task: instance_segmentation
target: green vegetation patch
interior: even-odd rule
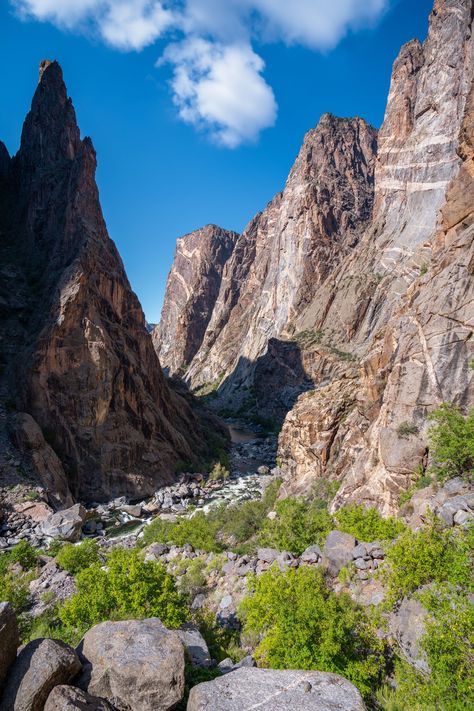
[[[391,540],[397,537],[406,527],[402,521],[393,517],[383,518],[376,508],[367,508],[361,505],[348,505],[339,509],[335,515],[338,529],[353,536],[360,541],[369,542],[377,540]]]
[[[354,682],[364,696],[368,697],[381,680],[384,672],[384,644],[377,636],[365,612],[357,607],[348,595],[331,593],[326,584],[321,569],[303,567],[282,573],[273,569],[252,580],[252,593],[242,602],[241,611],[244,621],[244,633],[258,634],[261,638],[255,652],[258,663],[262,666],[278,669],[313,669],[338,673]]]

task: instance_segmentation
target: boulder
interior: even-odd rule
[[[74,650],[62,642],[50,639],[36,639],[25,646],[18,656],[9,673],[0,704],[0,711],[42,711],[49,694],[55,686],[68,683],[81,671],[81,666],[78,656]]]
[[[107,700],[92,696],[77,688],[65,685],[59,685],[54,688],[49,695],[44,707],[44,711],[114,711],[114,708]]]
[[[296,671],[261,669],[242,667],[212,681],[199,684],[191,690],[186,711],[247,711],[258,708],[258,711],[336,711],[365,711],[365,706],[358,690],[350,682],[335,674],[324,673],[315,671]]]
[[[0,604],[0,684],[6,677],[8,670],[16,657],[17,649],[20,643],[18,626],[15,614],[11,606],[7,601]]]
[[[86,517],[86,511],[81,504],[77,504],[67,509],[54,513],[41,523],[42,534],[51,538],[74,542],[78,541],[80,537],[82,526]]]
[[[353,559],[353,552],[356,545],[356,541],[354,537],[346,533],[335,530],[329,533],[323,551],[325,564],[332,575],[336,576],[344,565],[350,563]]]
[[[105,622],[97,625],[86,633],[79,648],[81,659],[87,667],[81,685],[90,694],[108,699],[120,711],[166,711],[170,709],[182,699],[184,691],[184,648],[177,632],[167,630],[158,618],[117,622]]]
[[[265,562],[270,564],[276,561],[280,553],[279,551],[271,548],[259,548],[257,551],[257,556],[258,560]]]
[[[420,649],[419,642],[425,631],[425,620],[428,613],[418,600],[414,598],[404,598],[396,611],[391,614],[389,625],[391,634],[395,637],[402,652],[408,662],[418,670],[425,673],[429,671],[428,663],[424,654]]]
[[[322,554],[320,547],[317,545],[312,545],[307,548],[302,554],[300,559],[302,563],[309,564],[317,564],[321,558]]]
[[[188,658],[193,667],[206,668],[212,666],[212,661],[207,644],[199,630],[195,627],[191,625],[186,625],[183,629],[176,631],[183,644]]]

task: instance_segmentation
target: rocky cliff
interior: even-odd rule
[[[163,308],[160,322],[153,331],[153,340],[163,368],[167,369],[171,375],[182,374],[190,363],[200,347],[219,294],[223,270],[233,251],[238,235],[213,225],[208,225],[203,228],[186,235],[177,241],[176,251],[172,268],[168,277]]]
[[[404,46],[395,62],[384,122],[378,134],[361,119],[338,119],[325,114],[317,128],[308,133],[285,188],[249,225],[240,238],[223,271],[221,289],[201,345],[185,376],[192,385],[224,379],[219,391],[222,401],[233,406],[248,387],[259,412],[285,418],[279,446],[288,492],[307,492],[317,477],[337,478],[341,484],[334,506],[349,499],[377,505],[387,513],[396,509],[399,492],[410,485],[415,467],[427,465],[426,414],[445,399],[466,406],[473,403],[469,359],[473,356],[472,335],[473,322],[471,254],[474,189],[472,181],[472,83],[473,77],[472,0],[436,0],[429,22],[429,33],[423,45],[415,39]]]
[[[232,387],[248,381],[248,368],[265,350],[269,338],[280,336],[298,313],[311,301],[318,289],[341,259],[354,248],[371,216],[373,196],[373,175],[376,146],[376,131],[361,119],[341,119],[325,114],[316,129],[308,132],[282,193],[277,195],[262,213],[252,220],[237,243],[223,273],[221,289],[201,347],[193,360],[186,377],[193,386],[233,373]]]
[[[24,456],[48,489],[52,497],[64,501],[76,497],[95,500],[120,494],[140,496],[155,490],[156,485],[172,481],[177,462],[193,461],[202,447],[201,426],[187,403],[167,388],[138,299],[132,291],[114,243],[109,239],[102,214],[95,179],[96,155],[89,137],[81,140],[72,103],[68,97],[58,63],[46,61],[40,64],[40,79],[23,130],[19,152],[11,160],[2,143],[0,152],[1,312],[1,412],[2,438],[8,426],[14,444],[20,449],[19,469]],[[2,460],[2,475],[9,464]]]

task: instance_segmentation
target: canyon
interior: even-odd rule
[[[469,364],[474,355],[473,256],[474,215],[473,144],[473,3],[467,0],[436,0],[429,21],[428,35],[423,45],[416,39],[403,46],[394,64],[384,123],[378,132],[360,118],[342,119],[326,113],[306,137],[284,188],[232,243],[224,261],[220,254],[212,271],[213,253],[207,240],[195,241],[199,231],[180,239],[168,282],[161,324],[153,331],[156,353],[166,358],[171,375],[179,375],[196,392],[216,391],[212,407],[224,413],[274,419],[280,429],[278,451],[286,494],[309,494],[320,479],[334,479],[339,485],[332,509],[348,501],[374,506],[386,514],[398,511],[398,499],[430,461],[427,434],[429,412],[445,401],[465,408],[473,403],[472,375]],[[180,285],[194,269],[200,272],[187,298]],[[203,319],[190,318],[195,304],[202,301]]]

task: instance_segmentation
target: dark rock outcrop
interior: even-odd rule
[[[159,484],[172,482],[177,461],[196,462],[196,453],[202,452],[204,436],[189,404],[167,388],[138,299],[132,291],[115,245],[108,237],[95,181],[96,157],[90,138],[81,140],[73,106],[68,96],[58,63],[45,61],[40,64],[40,79],[23,129],[20,149],[11,161],[2,144],[0,151],[0,218],[2,278],[0,286],[1,393],[9,407],[26,413],[21,421],[12,422],[13,438],[21,445],[25,439],[31,463],[53,498],[68,502],[71,497],[97,500],[119,494],[140,495],[153,492]]]

